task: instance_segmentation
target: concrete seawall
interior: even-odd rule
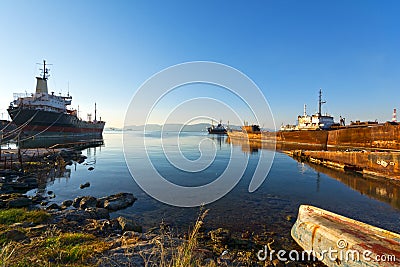
[[[392,178],[396,179],[400,179],[400,169],[399,165],[400,161],[400,153],[398,152],[355,152],[329,151],[309,151],[295,150],[287,152],[289,155],[311,162],[333,168],[356,171],[361,173]]]

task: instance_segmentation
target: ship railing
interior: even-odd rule
[[[13,98],[16,99],[20,98],[29,97],[33,95],[31,94],[26,92],[24,93],[13,93]]]

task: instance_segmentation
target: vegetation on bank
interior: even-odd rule
[[[146,234],[130,231],[116,231],[108,230],[99,234],[98,230],[106,225],[113,225],[113,219],[107,220],[88,219],[81,222],[64,220],[54,224],[54,218],[49,220],[50,215],[45,211],[31,211],[23,209],[12,209],[8,210],[0,210],[1,223],[0,228],[0,266],[20,267],[29,266],[68,266],[72,267],[85,266],[89,267],[100,266],[104,267],[121,266],[199,267],[229,266],[255,266],[261,264],[267,266],[279,264],[275,262],[260,262],[254,257],[264,241],[269,246],[274,242],[269,235],[264,238],[260,236],[237,238],[230,235],[229,230],[220,228],[206,232],[203,226],[208,210],[202,211],[193,226],[184,238],[176,236],[166,224],[161,224],[159,228],[150,229]],[[304,263],[296,266],[310,266]]]
[[[48,227],[39,228],[39,236],[35,236],[34,230],[27,228],[23,228],[20,224],[26,223],[34,225],[47,222],[51,215],[43,210],[10,209],[0,210],[0,241],[3,245],[0,251],[0,266],[80,266],[85,265],[85,261],[97,252],[101,252],[108,248],[106,244],[91,234],[79,233],[64,233],[54,228]],[[22,236],[31,237],[30,242],[16,242],[15,240]]]
[[[25,209],[21,209],[13,208],[14,209],[10,209],[0,210],[0,224],[4,225],[8,225],[16,223],[32,223],[36,224],[41,223],[46,221],[50,216],[46,211],[42,210],[35,210],[29,211]]]
[[[96,256],[110,249],[114,244],[104,241],[104,238],[98,237],[92,234],[79,232],[63,232],[54,226],[48,225],[38,234],[30,236],[30,231],[14,225],[20,223],[34,223],[35,225],[48,221],[50,216],[46,211],[40,210],[29,211],[25,209],[9,209],[7,210],[0,210],[0,224],[2,239],[2,246],[0,250],[0,266],[75,266],[96,266]],[[195,257],[195,251],[198,247],[198,235],[207,211],[205,211],[198,218],[193,228],[188,235],[188,239],[177,243],[173,242],[174,237],[168,236],[163,233],[153,238],[149,243],[154,243],[154,240],[164,240],[154,245],[152,253],[156,257],[153,257],[149,266],[173,267],[202,266],[215,266],[215,264],[203,264],[199,259]],[[16,230],[30,237],[22,242],[11,241],[4,237],[10,231]],[[146,257],[143,255],[143,259],[146,265]]]
[[[54,235],[46,236],[32,240],[30,243],[26,244],[14,242],[7,243],[1,250],[0,257],[0,266],[39,266],[95,266],[91,264],[87,262],[91,257],[108,249],[107,243],[90,234],[78,233],[54,233]]]

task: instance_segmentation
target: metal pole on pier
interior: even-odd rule
[[[23,171],[23,164],[21,152],[20,145],[20,132],[17,137],[18,153],[18,157],[20,165],[20,169]]]
[[[0,130],[0,162],[2,157],[1,154],[2,156],[2,149],[1,149],[3,137],[3,130]]]

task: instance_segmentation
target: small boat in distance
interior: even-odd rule
[[[56,138],[65,137],[90,137],[101,138],[105,122],[101,120],[97,120],[97,111],[95,102],[94,120],[92,120],[92,115],[88,113],[88,118],[86,121],[79,118],[79,111],[67,107],[71,105],[72,97],[68,92],[67,96],[57,95],[52,92],[49,95],[47,83],[49,70],[46,67],[46,62],[44,59],[43,63],[42,76],[37,77],[36,92],[32,94],[14,94],[14,101],[9,104],[8,112],[13,122],[18,127],[18,135],[21,135],[25,139],[40,137],[52,137]]]
[[[220,121],[220,123],[216,126],[213,125],[213,122],[210,128],[209,126],[207,129],[210,135],[211,134],[227,134],[227,129],[222,125],[222,121]]]
[[[389,231],[366,224],[316,207],[305,205],[301,205],[296,223],[292,226],[291,234],[293,238],[304,250],[304,252],[309,252],[316,258],[321,261],[329,267],[350,266],[400,266],[400,235]]]

